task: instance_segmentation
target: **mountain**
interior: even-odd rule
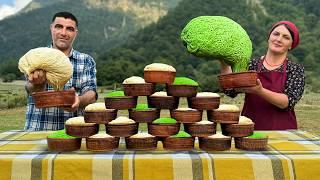
[[[148,64],[154,62],[163,62],[173,65],[177,70],[177,76],[187,76],[198,81],[202,90],[214,91],[218,91],[217,76],[220,72],[220,66],[218,61],[213,59],[206,59],[194,57],[187,52],[180,39],[180,34],[183,28],[192,18],[203,15],[218,16],[225,16],[230,18],[239,23],[247,32],[253,43],[253,53],[252,57],[257,57],[266,53],[268,32],[273,23],[282,20],[289,20],[295,22],[299,28],[301,40],[298,48],[291,52],[289,56],[292,60],[302,63],[305,67],[307,88],[315,91],[319,91],[320,85],[319,77],[320,69],[320,62],[317,60],[320,55],[320,42],[316,40],[320,37],[320,9],[315,7],[320,7],[320,1],[314,0],[307,1],[301,0],[284,0],[276,1],[254,0],[184,0],[174,9],[156,23],[138,31],[138,33],[129,37],[127,43],[119,47],[112,49],[98,58],[98,83],[101,85],[108,85],[116,82],[121,83],[124,78],[134,75],[143,76],[143,67]]]
[[[95,55],[108,50],[111,47],[124,43],[126,39],[129,35],[134,33],[138,30],[152,23],[156,23],[160,18],[167,14],[168,10],[176,6],[180,0],[57,0],[53,1],[49,0],[34,0],[29,4],[25,8],[15,15],[0,21],[0,42],[1,46],[0,51],[0,63],[11,59],[15,59],[20,57],[30,49],[41,46],[47,46],[51,41],[49,26],[53,15],[59,11],[70,11],[78,18],[79,24],[79,36],[75,43],[75,48],[90,54]]]

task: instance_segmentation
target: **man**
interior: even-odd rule
[[[74,88],[76,91],[75,103],[69,108],[41,108],[39,109],[35,107],[33,99],[31,95],[32,92],[54,90],[51,86],[46,83],[46,72],[42,70],[36,70],[28,76],[28,80],[25,87],[28,94],[28,99],[26,117],[25,130],[35,131],[46,130],[56,130],[63,129],[65,121],[69,118],[82,115],[81,109],[87,105],[96,101],[97,97],[96,72],[96,65],[94,59],[88,55],[77,51],[73,49],[73,43],[77,36],[78,32],[78,22],[75,16],[68,12],[58,12],[53,17],[50,28],[52,39],[52,43],[51,47],[59,50],[69,57],[70,61],[73,66],[73,74],[70,80],[65,84],[64,89],[69,89]]]

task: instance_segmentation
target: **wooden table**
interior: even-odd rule
[[[243,179],[247,180],[254,179],[259,179],[263,180],[270,179],[305,179],[309,180],[316,179],[320,179],[320,141],[318,137],[306,132],[297,130],[295,131],[263,131],[269,135],[268,151],[244,151],[235,149],[233,143],[231,149],[227,151],[217,152],[206,152],[199,149],[197,142],[194,151],[173,152],[163,150],[161,142],[158,143],[158,149],[154,151],[145,151],[141,152],[129,151],[125,149],[125,145],[121,143],[119,149],[111,152],[95,153],[85,150],[85,139],[79,151],[59,153],[49,152],[47,148],[46,136],[52,132],[38,132],[8,131],[0,134],[0,180],[13,179],[17,180],[32,179],[79,180],[82,179],[147,179],[156,180],[179,179],[183,180],[194,179],[223,179],[230,180]]]

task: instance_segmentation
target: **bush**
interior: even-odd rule
[[[15,94],[14,95],[2,96],[0,98],[0,108],[4,108],[9,109],[19,107],[26,106],[27,102],[27,97],[25,95],[21,95]]]
[[[2,76],[3,83],[4,82],[13,82],[11,81],[16,80],[17,77],[16,76],[14,73],[8,73],[10,74],[6,74]]]

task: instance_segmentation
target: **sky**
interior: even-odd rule
[[[14,14],[27,5],[32,0],[0,0],[0,20],[1,20],[5,17]]]

